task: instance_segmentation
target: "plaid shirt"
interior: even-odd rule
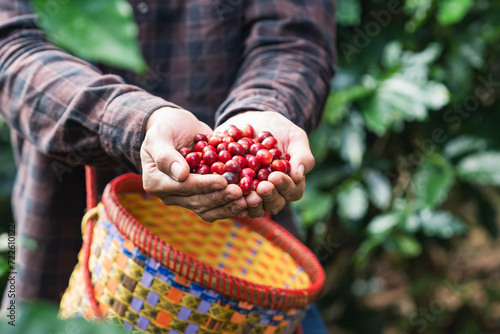
[[[36,27],[27,0],[0,0],[0,113],[12,129],[12,139],[18,170],[13,197],[13,207],[18,235],[36,240],[37,249],[17,248],[16,261],[22,267],[17,282],[17,298],[42,298],[58,301],[67,284],[81,246],[80,222],[84,212],[85,196],[83,164],[97,165],[103,185],[112,177],[126,170],[140,172],[140,149],[148,114],[162,106],[180,106],[191,111],[202,121],[213,127],[239,112],[246,110],[273,110],[281,113],[306,130],[312,129],[318,122],[334,70],[334,25],[333,0],[182,0],[175,1],[131,0],[140,34],[140,44],[150,72],[144,76],[103,66],[97,68],[67,53],[46,41],[44,34]]]

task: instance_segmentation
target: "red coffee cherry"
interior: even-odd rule
[[[262,149],[258,151],[256,155],[257,158],[260,162],[262,166],[266,167],[270,165],[272,161],[272,154],[266,149]]]
[[[240,139],[244,136],[242,131],[235,126],[234,125],[230,125],[228,131],[227,131],[229,136],[230,136],[235,140],[233,141],[237,141]]]
[[[266,138],[274,136],[268,131],[261,131],[258,136],[258,140],[262,143]]]
[[[207,146],[208,145],[207,142],[203,141],[199,141],[194,145],[193,152],[202,152],[203,148]]]
[[[189,148],[183,147],[179,149],[179,153],[185,158],[186,158],[186,156],[190,153],[192,152],[188,149]]]
[[[208,145],[209,144],[215,147],[222,142],[222,137],[219,136],[214,134],[215,135],[212,135],[208,141]]]
[[[254,136],[254,130],[252,126],[248,124],[245,124],[241,129],[242,132],[244,137],[253,138]]]
[[[210,166],[214,163],[218,161],[218,157],[216,153],[216,152],[209,150],[203,154],[203,160],[204,164]]]
[[[190,168],[193,169],[199,166],[201,161],[201,159],[200,155],[196,152],[191,152],[193,153],[189,153],[185,158]]]
[[[239,186],[242,190],[244,195],[245,194],[249,194],[252,190],[253,186],[253,180],[251,177],[247,176],[244,176],[239,182]]]
[[[261,181],[258,179],[254,179],[253,182],[253,186],[252,190],[256,191],[257,188]]]
[[[269,151],[272,155],[273,156],[273,160],[280,159],[281,159],[282,155],[282,153],[279,149],[275,148],[271,148],[273,149],[269,149]]]
[[[225,170],[225,164],[219,161],[220,162],[216,162],[213,164],[212,165],[210,169],[211,171],[211,173],[215,173],[220,175],[224,174]]]
[[[208,139],[206,135],[204,134],[199,134],[195,136],[194,139],[195,142],[203,141],[208,142]]]
[[[241,167],[238,161],[234,160],[231,159],[225,163],[225,168],[226,172],[231,172],[237,174],[239,174],[241,170]]]
[[[262,181],[267,181],[268,178],[270,174],[270,171],[268,169],[264,168],[263,168],[259,170],[257,174],[258,179]]]
[[[283,160],[275,160],[271,162],[271,167],[273,171],[277,171],[279,172],[286,173],[287,169],[287,168]]]
[[[228,150],[228,144],[226,143],[221,143],[217,145],[217,153],[219,153],[224,150]]]
[[[247,161],[243,156],[237,155],[235,156],[233,156],[232,160],[235,160],[239,162],[242,169],[247,167]]]
[[[245,137],[239,140],[238,141],[239,144],[244,148],[245,152],[245,153],[249,153],[251,145],[253,145],[253,141],[250,139]]]
[[[216,151],[215,147],[211,146],[212,145],[208,145],[204,147],[202,151],[203,155],[206,151],[211,151],[216,152]]]
[[[236,155],[243,155],[245,154],[245,150],[241,144],[234,142],[232,142],[228,144],[228,150],[233,156]]]
[[[252,178],[252,179],[255,178],[256,174],[256,173],[253,169],[249,168],[244,168],[240,173],[240,178],[242,178],[248,176]]]
[[[263,145],[269,150],[273,148],[277,145],[277,141],[275,137],[266,137],[262,142]]]
[[[258,158],[254,156],[250,156],[252,157],[247,158],[247,166],[255,171],[257,171],[261,166],[261,164]]]
[[[259,150],[267,148],[262,144],[260,143],[256,143],[258,144],[253,144],[250,148],[250,154],[255,155],[256,155]]]
[[[219,161],[225,163],[230,160],[232,159],[232,155],[227,151],[221,151],[218,155]]]
[[[230,172],[226,172],[221,176],[224,176],[226,179],[228,184],[238,184],[239,180],[238,176],[234,173]]]
[[[198,167],[197,168],[195,173],[202,175],[210,174],[211,170],[209,166],[205,165],[201,165]]]

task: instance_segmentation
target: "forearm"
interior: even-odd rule
[[[228,98],[218,111],[218,123],[223,122],[232,116],[244,110],[271,110],[279,112],[307,131],[314,128],[320,118],[322,109],[329,91],[329,83],[334,71],[334,23],[333,2],[320,0],[307,2],[303,5],[297,5],[290,1],[263,2],[256,0],[248,2],[244,17],[248,28],[242,64],[233,89]]]
[[[0,21],[0,112],[12,128],[34,144],[43,153],[58,158],[63,158],[71,151],[79,151],[92,152],[83,157],[82,164],[106,165],[120,163],[134,170],[140,170],[140,148],[146,120],[151,112],[163,106],[176,106],[145,92],[134,86],[125,84],[121,78],[111,75],[103,75],[94,67],[46,42],[43,33],[31,24],[29,15],[21,18]]]

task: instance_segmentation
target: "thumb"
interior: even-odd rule
[[[185,180],[189,176],[190,170],[189,166],[183,156],[176,150],[172,147],[163,147],[157,150],[156,149],[156,154],[152,156],[158,169],[162,172],[171,177],[175,180],[181,182]]]
[[[305,132],[302,129],[299,135],[293,136],[289,144],[287,153],[289,153],[291,158],[290,159],[291,170],[290,175],[295,183],[300,182],[304,175],[312,170],[315,164],[315,160],[309,145],[309,141]]]

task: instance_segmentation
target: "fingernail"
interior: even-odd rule
[[[299,165],[298,170],[298,172],[301,179],[303,177],[305,172],[305,168],[304,165]]]
[[[173,178],[177,181],[178,181],[183,168],[182,169],[182,165],[178,162],[174,162],[171,166],[171,173]]]
[[[242,211],[238,216],[238,217],[243,218],[245,218],[248,214],[248,212],[246,211]]]
[[[218,182],[216,183],[211,186],[211,190],[214,191],[220,190],[223,189],[224,186],[220,183]]]

